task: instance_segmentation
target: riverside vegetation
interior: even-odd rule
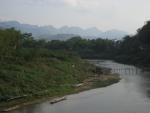
[[[13,28],[11,29],[0,30],[0,111],[1,109],[25,103],[45,97],[54,97],[72,93],[77,92],[72,85],[81,83],[93,75],[97,74],[101,75],[102,73],[101,68],[98,68],[93,65],[88,63],[84,60],[80,59],[78,55],[71,50],[59,49],[53,49],[48,46],[50,42],[47,42],[43,40],[35,40],[30,33],[23,34]],[[105,85],[99,85],[104,86],[109,85],[118,81],[119,81],[119,77],[117,76],[112,79],[103,79],[104,82],[98,81]],[[57,44],[54,46],[57,47]],[[108,81],[111,80],[112,82]]]
[[[48,48],[53,49],[65,49],[74,51],[78,54],[83,58],[94,59],[109,59],[124,63],[128,64],[132,64],[140,66],[150,67],[150,25],[150,21],[147,21],[144,26],[138,29],[136,34],[131,36],[126,36],[122,39],[124,40],[114,40],[98,38],[99,39],[83,39],[80,37],[74,37],[66,41],[60,41],[56,40],[50,41],[47,45]]]
[[[117,40],[101,39],[101,38],[89,40],[90,39],[83,39],[80,37],[74,37],[70,39],[65,41],[55,40],[50,41],[40,40],[35,40],[30,33],[21,34],[20,32],[13,29],[0,30],[0,93],[0,108],[1,108],[30,101],[38,98],[45,97],[52,97],[66,94],[75,92],[75,88],[71,86],[85,81],[92,75],[95,75],[95,71],[96,67],[79,58],[100,59],[111,59],[120,62],[132,64],[149,67],[150,57],[150,21],[148,21],[142,28],[138,29],[136,34],[132,36],[127,36],[122,39],[124,40]],[[99,80],[97,79],[95,83],[90,86],[94,87],[105,86],[119,81],[118,76],[114,78],[108,76],[109,80],[104,78]],[[10,101],[14,98],[16,98],[16,101]],[[91,81],[86,83],[91,84]],[[86,88],[84,89],[89,89],[92,87]],[[80,91],[80,89],[77,90]]]

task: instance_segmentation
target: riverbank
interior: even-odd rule
[[[83,81],[83,85],[78,88],[75,89],[75,92],[82,92],[83,91],[92,89],[105,87],[116,83],[120,81],[120,78],[118,74],[111,74],[110,72],[110,74],[98,76],[96,77],[92,77],[87,79]]]
[[[5,111],[5,112],[14,110],[20,108],[20,107],[29,105],[42,102],[42,101],[51,100],[55,98],[67,95],[76,93],[81,92],[83,91],[92,89],[97,88],[108,86],[117,82],[119,82],[120,78],[119,75],[115,74],[111,74],[108,68],[107,75],[106,73],[106,68],[104,69],[98,68],[97,71],[93,73],[94,74],[90,76],[82,81],[82,83],[74,85],[75,86],[72,86],[70,90],[66,91],[65,91],[62,93],[58,93],[54,96],[47,95],[37,96],[33,96],[25,98],[19,100],[15,100],[11,102],[7,103],[8,102],[3,103],[3,107],[1,103],[1,109],[0,109],[1,111]],[[98,71],[98,69],[99,69],[101,70]],[[105,72],[105,76],[104,74]]]

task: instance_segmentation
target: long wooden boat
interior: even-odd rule
[[[57,98],[51,101],[50,100],[50,104],[54,104],[67,99],[66,97],[59,97],[61,98]]]

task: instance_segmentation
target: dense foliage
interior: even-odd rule
[[[122,39],[124,40],[115,40],[101,39],[101,38],[89,40],[87,39],[83,39],[79,37],[74,37],[66,41],[61,41],[55,40],[51,41],[46,44],[46,48],[51,49],[60,50],[68,50],[73,51],[80,55],[83,58],[89,58],[108,59],[112,59],[121,62],[126,63],[130,63],[134,64],[139,65],[149,66],[150,58],[150,21],[148,21],[143,27],[137,30],[137,34],[133,36],[127,36]]]
[[[129,63],[141,65],[146,66],[150,66],[149,61],[150,63],[150,22],[148,21],[143,27],[137,30],[137,34],[133,36],[127,36],[122,40],[124,41],[120,41],[118,45],[118,51],[117,55],[115,59],[118,61],[124,62],[125,63]]]
[[[117,41],[116,40],[100,39],[102,38],[89,40],[90,39],[83,39],[80,37],[74,37],[68,40],[64,41],[54,40],[47,42],[44,40],[34,40],[31,34],[21,34],[20,32],[13,29],[0,30],[0,91],[0,101],[5,100],[5,98],[15,97],[15,96],[27,94],[28,95],[42,95],[43,92],[49,95],[54,95],[58,93],[64,93],[66,89],[66,91],[71,90],[72,84],[79,83],[90,75],[95,67],[88,65],[79,58],[77,54],[84,58],[112,59],[120,62],[136,64],[146,66],[150,66],[149,61],[150,63],[150,22],[148,21],[142,28],[138,29],[137,34],[133,36],[126,36],[123,40]]]
[[[106,39],[100,39],[102,38],[90,40],[86,39],[82,39],[81,37],[74,37],[66,41],[61,41],[55,40],[48,42],[46,47],[49,49],[61,50],[59,49],[61,49],[69,51],[73,51],[78,54],[83,58],[112,58],[114,53],[115,53],[115,41]]]
[[[72,86],[75,84],[79,83],[92,74],[94,67],[88,64],[82,60],[77,56],[71,52],[66,51],[62,50],[51,50],[46,49],[47,42],[43,40],[34,40],[31,34],[21,34],[20,32],[13,29],[7,29],[5,30],[0,30],[0,101],[5,101],[11,98],[15,98],[16,97],[25,95],[30,96],[37,96],[46,95],[53,96],[58,94],[62,94],[67,92],[71,92],[73,90]]]

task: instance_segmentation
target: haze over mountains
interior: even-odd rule
[[[15,29],[19,30],[24,33],[26,32],[28,33],[32,33],[35,38],[43,38],[48,40],[52,40],[56,39],[61,40],[65,40],[75,36],[80,36],[84,38],[90,39],[99,38],[118,39],[120,39],[127,35],[128,35],[128,33],[123,31],[117,30],[111,30],[104,32],[101,31],[95,27],[84,29],[83,29],[79,27],[72,27],[64,26],[60,28],[56,28],[53,26],[52,25],[48,26],[41,26],[26,24],[22,24],[16,21],[2,21],[4,22],[0,22],[0,28],[6,29],[4,28],[10,28],[14,27]]]

